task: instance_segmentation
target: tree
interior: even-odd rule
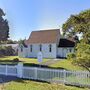
[[[77,48],[76,55],[75,54],[76,58],[74,57],[75,58],[73,62],[79,65],[80,66],[84,67],[85,68],[90,72],[90,45],[88,44],[78,43],[80,44],[77,44],[76,50]]]
[[[1,8],[0,9],[0,42],[5,41],[9,38],[9,27],[7,19],[4,19],[5,14]]]
[[[19,44],[23,44],[24,42],[24,40],[20,39],[18,42]]]
[[[71,15],[69,19],[68,17],[68,19],[65,23],[65,25],[64,23],[62,28],[63,28],[64,35],[69,36],[76,36],[77,34],[81,34],[83,39],[82,39],[84,43],[90,43],[90,9],[88,10],[83,11],[77,15]]]
[[[25,47],[27,47],[26,43],[25,45],[25,40],[27,39],[21,40],[21,38],[18,42],[20,46],[21,44]]]
[[[62,28],[63,28],[64,35],[69,37],[73,37],[77,40],[78,40],[77,35],[77,34],[81,34],[82,36],[80,41],[76,46],[75,56],[74,59],[74,63],[76,63],[80,66],[84,67],[85,68],[90,72],[90,9],[88,10],[83,11],[77,15],[71,15],[69,19],[68,17],[68,20],[64,23]]]

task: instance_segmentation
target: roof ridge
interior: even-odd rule
[[[61,30],[59,29],[45,29],[47,30],[42,29],[40,30],[31,31],[34,32],[45,31],[52,31]]]

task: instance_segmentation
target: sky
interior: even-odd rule
[[[88,9],[90,9],[90,0],[0,0],[0,8],[2,8],[6,14],[6,17],[9,23],[10,31],[10,37],[13,41],[14,40],[26,39],[24,38],[28,39],[29,36],[32,31],[47,29],[51,29],[60,28],[60,30],[62,26],[65,22],[70,16],[72,14],[77,14],[82,11]]]

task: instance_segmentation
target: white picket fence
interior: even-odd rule
[[[27,67],[22,65],[24,64],[20,63],[19,64],[14,66],[6,65],[0,65],[0,75],[7,75],[16,76],[20,78],[31,79],[44,81],[51,82],[61,83],[73,85],[82,86],[89,86],[90,88],[90,72],[84,71],[70,71],[55,69],[44,68],[34,67]]]

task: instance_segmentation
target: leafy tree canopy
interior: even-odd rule
[[[82,41],[85,43],[90,43],[90,9],[88,10],[82,11],[82,12],[76,15],[71,15],[69,19],[68,17],[68,20],[64,23],[62,28],[63,28],[64,35],[69,36],[76,36],[77,34],[81,34],[82,36]]]
[[[64,23],[62,28],[63,28],[64,35],[71,37],[73,37],[74,36],[77,40],[77,34],[81,34],[82,37],[80,41],[76,46],[75,56],[73,58],[72,56],[74,63],[76,63],[80,66],[84,67],[85,68],[89,71],[90,71],[90,9],[88,10],[83,11],[76,15],[71,15],[69,19],[68,17],[68,20]]]

